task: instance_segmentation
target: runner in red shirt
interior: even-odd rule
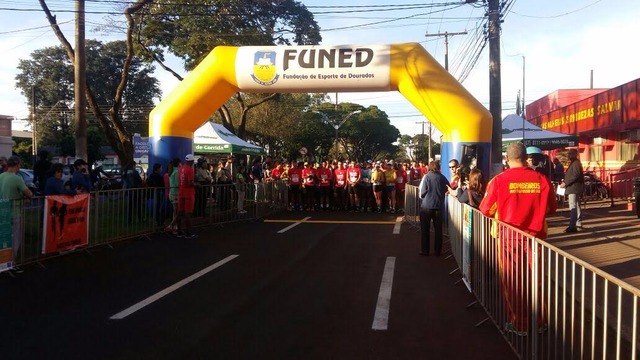
[[[395,182],[396,187],[397,205],[398,211],[404,212],[405,188],[406,184],[408,181],[409,163],[403,163],[397,171],[396,174],[396,184]]]
[[[194,238],[196,236],[191,231],[191,214],[194,208],[195,198],[194,170],[193,166],[195,158],[191,153],[185,156],[185,164],[181,165],[178,170],[178,215],[178,237]]]
[[[270,176],[272,180],[280,180],[283,171],[283,167],[281,162],[279,161],[275,161],[275,167],[271,170],[271,174]]]
[[[352,160],[349,167],[347,171],[348,192],[350,201],[350,211],[359,211],[358,207],[360,195],[360,191],[361,171],[356,162]]]
[[[328,168],[328,161],[323,161],[320,166],[316,170],[316,175],[318,179],[318,189],[320,198],[319,203],[320,209],[329,210],[332,191],[331,184],[332,186],[332,174],[331,169]]]
[[[303,202],[306,210],[311,211],[316,210],[317,186],[317,177],[316,170],[313,163],[305,162],[302,171],[303,188],[302,195]]]
[[[542,239],[547,237],[546,215],[556,212],[557,205],[553,188],[548,178],[528,167],[526,149],[522,143],[515,143],[508,146],[506,157],[510,168],[493,178],[487,186],[486,194],[478,209],[486,216],[493,216],[497,219],[536,237]],[[532,242],[524,239],[520,234],[499,223],[496,230],[491,232],[498,238],[499,263],[503,298],[509,321],[505,326],[505,330],[521,335],[526,335],[530,325],[528,316],[531,312],[531,300],[526,293],[522,278],[532,279],[531,274],[524,274],[525,262],[530,272],[532,266],[531,247]],[[544,326],[544,306],[538,309],[539,318],[537,320],[538,329]],[[542,279],[539,275],[537,287],[540,291]],[[538,304],[543,304],[543,299],[538,299]]]
[[[337,167],[334,171],[334,210],[346,210],[346,206],[348,202],[348,200],[346,196],[347,192],[347,172],[342,161],[338,161]]]
[[[295,160],[291,162],[291,166],[288,171],[289,185],[289,190],[290,198],[292,202],[292,210],[302,211],[301,196],[302,172],[300,167],[298,167],[298,164]]]

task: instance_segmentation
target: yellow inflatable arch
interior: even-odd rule
[[[466,162],[477,162],[477,166],[488,174],[489,169],[492,122],[490,113],[420,45],[416,43],[385,45],[297,46],[264,46],[238,47],[218,46],[169,94],[151,111],[149,125],[150,149],[150,164],[155,162],[165,164],[175,157],[183,158],[188,153],[193,153],[193,133],[232,96],[237,92],[340,92],[399,91],[435,126],[443,133],[442,154],[443,164],[454,158]]]

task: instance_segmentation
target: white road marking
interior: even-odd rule
[[[231,255],[226,258],[176,283],[153,295],[126,309],[109,318],[113,320],[119,320],[124,318],[145,307],[187,284],[195,280],[213,270],[223,265],[239,256],[240,255]]]
[[[396,257],[387,257],[384,271],[381,283],[375,312],[372,327],[373,330],[388,330],[388,320],[390,305],[391,292],[393,283],[393,277]]]
[[[277,232],[279,233],[283,233],[291,229],[300,224],[301,224],[301,222],[297,222]],[[301,220],[302,221],[304,221],[309,219],[312,217],[306,217]]]
[[[401,224],[402,226],[403,217],[397,217],[396,222],[395,226],[394,224],[393,234],[400,234]]]

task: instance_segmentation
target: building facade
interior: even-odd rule
[[[613,182],[637,176],[640,160],[640,78],[614,88],[606,89],[559,90],[526,106],[526,120],[544,129],[578,136],[579,141],[578,149],[585,171],[592,171],[607,181]]]

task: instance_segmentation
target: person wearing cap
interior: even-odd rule
[[[193,211],[195,202],[195,184],[194,167],[193,167],[195,159],[192,153],[185,156],[185,163],[179,167],[178,172],[178,217],[177,221],[178,229],[178,237],[192,238],[197,237],[191,231],[191,215]]]
[[[74,166],[75,170],[72,176],[71,183],[73,188],[79,193],[87,193],[91,192],[92,188],[91,180],[88,171],[88,165],[86,161],[82,159],[75,159]]]
[[[536,171],[544,175],[550,179],[552,175],[552,167],[551,162],[548,156],[542,153],[542,150],[537,147],[531,146],[526,148],[527,156],[527,162],[529,166]]]
[[[12,201],[12,238],[13,258],[16,262],[22,240],[22,220],[21,215],[24,204],[22,198],[30,198],[34,195],[29,189],[22,178],[18,173],[21,167],[22,160],[17,156],[10,156],[7,161],[7,170],[0,174],[0,199],[6,199]]]

